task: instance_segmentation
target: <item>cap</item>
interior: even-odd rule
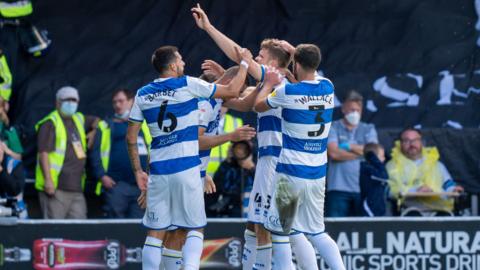
[[[57,91],[56,95],[56,99],[58,100],[62,100],[72,98],[77,99],[75,100],[79,101],[79,95],[77,89],[73,87],[69,86],[64,86]]]

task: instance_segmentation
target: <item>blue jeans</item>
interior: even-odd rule
[[[326,195],[326,217],[339,217],[358,216],[362,216],[362,204],[361,200],[360,193],[356,193],[339,191],[329,191]]]

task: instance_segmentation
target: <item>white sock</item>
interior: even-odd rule
[[[325,261],[329,267],[333,270],[344,270],[345,268],[342,258],[337,245],[333,239],[326,233],[321,233],[313,236],[309,236],[310,241],[311,241],[319,253],[319,254]]]
[[[266,244],[268,245],[259,246],[257,247],[256,256],[256,261],[253,267],[253,270],[271,270],[272,252],[272,244]]]
[[[290,241],[292,250],[295,255],[296,261],[298,266],[303,270],[318,270],[316,254],[315,250],[312,245],[302,232],[298,234],[290,235]]]
[[[292,258],[292,252],[289,239],[289,236],[284,236],[276,235],[272,234],[272,246],[273,248],[272,253],[274,264],[272,269],[279,270],[291,270]]]
[[[146,239],[142,252],[142,270],[159,270],[162,254],[162,240],[158,239],[154,237],[147,236]]]
[[[244,233],[244,235],[245,243],[243,248],[242,263],[242,269],[245,270],[251,270],[255,261],[257,244],[256,241],[256,234],[250,230],[246,229]]]
[[[164,265],[165,269],[166,270],[178,270],[181,268],[182,264],[182,251],[172,250],[174,249],[169,249],[164,247],[163,249],[162,256],[162,264]]]
[[[185,244],[183,248],[183,260],[184,270],[198,270],[200,266],[200,262],[201,256],[203,249],[203,243],[204,235],[200,232],[192,230],[188,232]]]

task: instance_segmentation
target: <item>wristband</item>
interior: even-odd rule
[[[240,63],[240,65],[244,66],[247,70],[249,66],[249,65],[246,61],[242,60]]]

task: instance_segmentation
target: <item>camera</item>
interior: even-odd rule
[[[16,208],[17,200],[16,198],[0,198],[0,217],[18,217],[19,215],[19,211],[17,211],[17,206]]]

